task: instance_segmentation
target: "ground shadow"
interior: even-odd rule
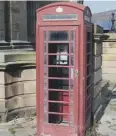
[[[99,122],[104,114],[105,112],[105,110],[111,100],[116,98],[116,90],[114,91],[113,91],[116,86],[116,83],[112,83],[106,82],[103,86],[102,84],[101,93],[101,97],[102,111],[101,109],[100,114],[97,119],[96,122]]]

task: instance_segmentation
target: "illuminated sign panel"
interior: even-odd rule
[[[43,17],[43,21],[50,21],[63,20],[78,20],[78,15],[76,14],[64,14],[60,15],[56,14],[57,15],[53,14],[55,15],[52,14],[48,14],[50,15],[44,15]]]

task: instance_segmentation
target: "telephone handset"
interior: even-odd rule
[[[57,45],[57,51],[56,55],[57,53],[56,58],[56,64],[63,65],[68,65],[68,61],[69,63],[68,58],[69,60],[68,53],[68,46],[66,45]]]

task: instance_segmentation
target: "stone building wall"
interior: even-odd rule
[[[107,33],[108,37],[107,39],[103,41],[103,49],[102,66],[103,76],[102,74],[103,80],[104,80],[108,81],[112,83],[115,83],[116,81],[116,34],[114,33]]]
[[[4,2],[2,1],[0,1],[0,40],[4,40],[5,33],[4,28]]]
[[[94,39],[93,48],[93,88],[92,92],[93,90],[92,94],[93,92],[92,103],[92,111],[94,120],[98,120],[98,119],[100,116],[102,109],[101,93],[102,87],[101,89],[102,77],[102,68],[101,70],[102,62],[102,39],[101,39],[103,36],[103,28],[99,26],[95,25],[93,27],[93,35]]]
[[[23,52],[17,51],[11,51],[11,50],[8,52],[0,52],[0,92],[1,90],[0,97],[0,116],[2,121],[4,121],[8,118],[9,119],[15,118],[13,117],[18,116],[20,117],[25,115],[25,113],[31,114],[31,111],[34,111],[35,114],[36,88],[36,79],[35,60],[35,52],[31,51],[21,51]]]

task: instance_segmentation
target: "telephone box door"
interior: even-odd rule
[[[39,30],[39,50],[41,50],[39,53],[39,62],[40,68],[39,72],[40,78],[40,85],[39,90],[40,94],[40,102],[39,108],[40,112],[39,119],[39,130],[40,136],[64,136],[64,135],[68,136],[72,136],[73,134],[76,136],[78,135],[78,103],[79,99],[78,96],[79,83],[78,85],[79,77],[78,65],[79,53],[79,26],[69,27],[63,27],[59,26],[61,27],[40,27]]]

